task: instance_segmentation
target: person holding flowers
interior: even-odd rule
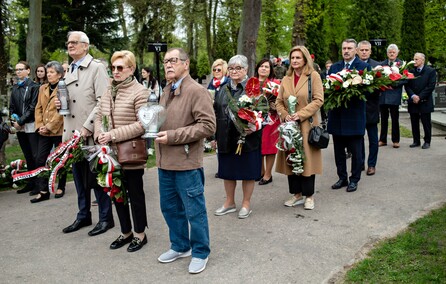
[[[328,120],[328,130],[331,135],[332,133],[336,166],[339,180],[331,186],[336,190],[346,186],[348,192],[353,192],[357,190],[358,183],[361,177],[361,173],[363,166],[363,157],[362,150],[366,125],[366,102],[360,97],[365,95],[365,91],[359,89],[360,84],[356,84],[351,80],[352,84],[350,86],[348,81],[344,82],[346,87],[338,94],[331,95],[341,96],[348,93],[348,88],[352,89],[358,86],[359,95],[351,96],[345,105],[340,105],[330,110]],[[357,47],[357,42],[353,39],[345,39],[342,43],[342,52],[343,60],[337,62],[330,67],[330,76],[342,71],[350,72],[351,69],[360,72],[371,69],[370,65],[356,57]],[[345,150],[346,148],[352,155],[351,160],[352,164],[350,180],[348,180],[346,163],[347,157]],[[363,78],[359,78],[361,82]]]
[[[238,180],[242,180],[243,199],[242,203],[242,207],[237,216],[241,219],[248,218],[252,212],[251,207],[251,197],[253,193],[255,181],[261,174],[261,131],[255,131],[239,124],[235,123],[237,119],[233,117],[238,114],[231,113],[229,105],[235,101],[241,103],[246,102],[248,105],[251,100],[246,94],[245,88],[247,85],[248,59],[243,55],[235,55],[228,61],[230,82],[223,88],[215,99],[214,106],[217,122],[216,138],[218,146],[218,177],[224,180],[224,186],[226,194],[226,200],[223,205],[214,212],[214,215],[219,216],[225,215],[236,211],[235,196],[235,191]],[[257,90],[260,94],[260,86],[257,84]]]
[[[261,146],[262,160],[261,178],[258,185],[265,185],[272,182],[272,169],[275,161],[277,150],[275,144],[277,141],[279,134],[277,129],[280,124],[280,120],[277,114],[275,103],[278,93],[280,81],[276,80],[272,63],[269,59],[263,58],[257,65],[255,69],[255,74],[254,76],[258,78],[263,92],[267,98],[269,106],[268,119],[268,124],[263,127],[262,134],[262,142]]]
[[[133,53],[126,50],[122,50],[114,53],[111,59],[111,68],[113,76],[113,80],[111,86],[101,98],[100,106],[95,119],[95,131],[94,136],[96,141],[102,145],[113,144],[139,137],[144,133],[144,129],[138,119],[138,110],[146,104],[149,94],[149,90],[139,83],[133,75],[136,68],[136,61]],[[147,243],[147,237],[144,232],[147,224],[145,197],[143,186],[143,179],[145,163],[139,164],[122,164],[123,182],[123,190],[129,202],[125,200],[120,200],[114,199],[116,209],[120,223],[121,229],[121,235],[110,245],[110,249],[117,249],[129,243],[127,251],[132,252],[139,250]],[[133,233],[129,207],[131,208],[134,229]]]
[[[407,80],[400,80],[390,88],[381,93],[379,100],[381,119],[381,127],[379,141],[379,146],[387,146],[387,141],[388,125],[389,113],[392,121],[391,132],[391,139],[393,143],[393,148],[400,148],[399,110],[399,107],[401,103],[402,93],[402,88],[405,83],[407,83]],[[387,59],[381,63],[382,66],[397,67],[399,68],[404,63],[397,57],[399,52],[398,46],[395,44],[390,44],[387,48]]]
[[[57,95],[58,82],[64,75],[64,70],[60,63],[56,61],[51,61],[46,64],[45,68],[47,73],[47,78],[48,82],[40,86],[37,104],[35,110],[35,127],[36,131],[39,135],[38,151],[36,161],[36,166],[39,167],[45,166],[47,158],[53,147],[57,147],[62,141],[63,125],[63,117],[58,112],[54,100]],[[37,197],[31,200],[31,203],[35,203],[48,200],[50,196],[47,177],[37,177],[37,184],[40,191]],[[57,199],[63,196],[65,191],[66,173],[63,173],[59,175],[59,182],[55,196]]]
[[[283,204],[289,207],[295,206],[304,202],[304,209],[310,210],[314,209],[315,175],[322,174],[322,159],[321,150],[312,146],[308,142],[308,135],[311,128],[310,117],[313,121],[313,125],[319,125],[319,119],[317,113],[322,106],[324,101],[324,97],[322,81],[318,72],[314,70],[312,58],[308,50],[303,46],[296,46],[291,49],[289,54],[290,62],[290,66],[281,84],[276,102],[277,113],[285,124],[294,125],[298,124],[298,131],[302,137],[300,142],[301,146],[297,145],[290,151],[279,151],[277,155],[276,172],[287,175],[289,191],[293,196]],[[303,170],[296,171],[291,164],[290,155],[295,151],[301,151],[300,155],[303,160]],[[309,100],[309,91],[311,88],[311,97]]]

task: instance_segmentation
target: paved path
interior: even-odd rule
[[[301,207],[289,208],[283,206],[283,201],[288,198],[286,177],[275,173],[273,183],[263,186],[256,185],[252,201],[253,214],[247,219],[240,221],[235,213],[217,218],[211,213],[224,202],[225,196],[222,181],[213,177],[216,170],[216,157],[205,157],[206,195],[209,218],[212,250],[207,269],[199,275],[189,275],[187,271],[189,259],[182,259],[170,264],[158,264],[157,257],[169,247],[167,228],[160,212],[156,169],[148,169],[144,177],[149,226],[147,232],[149,243],[141,250],[131,254],[124,248],[113,251],[107,247],[119,234],[118,226],[99,236],[90,237],[86,234],[92,227],[82,229],[71,234],[63,234],[62,229],[73,222],[77,212],[76,195],[73,183],[68,183],[67,194],[61,199],[53,199],[37,204],[30,204],[28,195],[19,195],[12,191],[0,193],[0,282],[5,283],[248,283],[321,283],[326,282],[350,264],[377,240],[394,235],[427,211],[446,202],[446,190],[444,176],[446,172],[446,140],[441,136],[435,136],[430,150],[410,149],[411,139],[402,138],[400,150],[389,146],[380,148],[376,176],[363,176],[356,193],[348,193],[343,189],[335,191],[329,187],[337,180],[332,145],[323,151],[324,174],[316,178],[316,209],[308,212]],[[241,188],[237,187],[237,207],[241,206]],[[93,208],[93,222],[97,222],[97,208]]]

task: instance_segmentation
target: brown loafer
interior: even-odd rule
[[[375,173],[375,167],[368,167],[366,174],[370,176],[370,175],[374,175]]]
[[[398,142],[394,142],[396,143],[393,143],[393,148],[400,148],[400,144]]]

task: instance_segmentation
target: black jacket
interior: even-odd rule
[[[232,92],[232,96],[237,100],[244,94],[244,89],[246,82],[245,81],[237,85],[237,90],[232,90],[230,81],[220,89],[219,95],[215,97],[214,105],[215,115],[216,113],[217,126],[216,137],[219,153],[231,153],[235,154],[237,148],[237,144],[240,134],[228,114],[228,97]],[[250,152],[259,149],[261,144],[262,130],[259,130],[247,136],[242,148],[242,152]]]
[[[420,73],[416,69],[411,71],[416,78],[409,80],[405,87],[405,89],[409,97],[408,102],[408,113],[429,113],[434,111],[433,99],[432,94],[435,88],[436,82],[436,73],[435,69],[425,65]],[[413,95],[417,95],[421,98],[418,104],[414,104],[412,98]]]
[[[31,79],[27,78],[24,82],[24,84],[20,86],[16,83],[12,88],[9,110],[10,116],[17,114],[20,118],[18,122],[19,125],[22,126],[26,123],[30,123],[35,121],[34,115],[35,109],[37,102],[38,97],[39,85],[32,81]]]

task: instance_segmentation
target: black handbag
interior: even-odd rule
[[[329,134],[326,128],[326,124],[325,123],[321,124],[323,125],[313,126],[313,118],[311,117],[310,116],[309,120],[311,127],[308,138],[308,143],[314,147],[320,149],[324,149],[328,147],[329,141],[330,139]],[[308,79],[308,102],[310,103],[312,99],[311,73]]]

